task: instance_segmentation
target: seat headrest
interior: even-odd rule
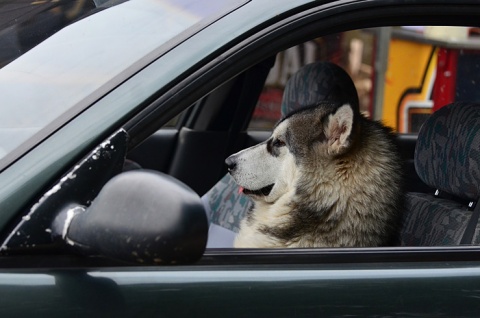
[[[329,101],[341,104],[349,103],[355,110],[359,110],[359,101],[357,92],[354,84],[351,78],[346,71],[336,64],[329,62],[316,62],[304,66],[289,78],[284,90],[281,107],[282,117],[288,114],[292,111],[305,107],[315,105],[321,102]]]
[[[426,184],[439,190],[467,200],[475,201],[479,199],[480,193],[480,104],[461,102],[457,102],[443,107],[434,113],[423,125],[419,133],[415,153],[415,167],[419,176]]]

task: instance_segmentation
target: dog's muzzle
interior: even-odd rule
[[[274,184],[270,184],[266,186],[259,189],[253,190],[247,188],[242,185],[239,191],[244,193],[245,195],[258,196],[268,196],[273,188]],[[238,160],[237,156],[233,155],[229,156],[225,161],[228,171],[237,182],[238,183],[234,175],[235,171],[237,168],[237,164]]]

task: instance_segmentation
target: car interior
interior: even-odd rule
[[[447,160],[441,163],[445,170],[425,173],[436,158],[448,159],[444,156],[445,149],[456,153],[464,144],[456,141],[458,135],[475,136],[468,128],[464,132],[459,125],[466,118],[474,117],[475,107],[457,103],[444,109],[471,108],[471,114],[462,112],[462,119],[453,119],[457,125],[444,127],[445,132],[433,138],[445,138],[445,135],[453,134],[443,148],[427,149],[436,145],[431,140],[435,125],[439,120],[429,116],[433,112],[432,101],[438,94],[438,80],[442,76],[431,76],[433,67],[440,73],[442,54],[449,50],[448,39],[442,39],[446,47],[420,34],[427,34],[429,27],[404,28],[394,27],[390,31],[390,44],[382,43],[390,48],[390,59],[383,61],[387,79],[376,73],[374,66],[378,62],[380,36],[385,28],[354,30],[314,39],[289,48],[251,67],[205,96],[128,153],[128,159],[145,169],[157,170],[175,177],[188,185],[201,196],[231,181],[224,179],[227,171],[224,160],[231,154],[267,139],[275,122],[280,118],[279,106],[284,85],[289,76],[303,65],[319,60],[332,62],[344,68],[352,77],[359,95],[361,111],[367,116],[384,122],[388,112],[395,118],[393,127],[398,133],[396,140],[405,164],[405,190],[407,194],[407,205],[400,245],[410,246],[457,245],[478,241],[477,235],[469,234],[470,240],[462,235],[468,225],[477,234],[478,217],[474,215],[473,209],[479,196],[475,191],[470,193],[465,189],[478,188],[476,181],[454,188],[448,183],[454,180],[459,168],[448,168],[451,163]],[[420,46],[426,61],[419,71],[421,79],[410,79],[394,74],[403,66],[387,64],[398,55],[409,53],[411,43]],[[390,98],[389,81],[404,82],[396,101]],[[460,48],[459,64],[472,60],[476,56]],[[470,89],[459,82],[455,84],[457,93]],[[462,176],[469,176],[476,171],[462,169]],[[383,108],[383,117],[378,112],[388,103],[394,110]],[[442,106],[459,100],[455,98],[449,101],[441,100]],[[425,127],[419,136],[420,128],[425,121]]]

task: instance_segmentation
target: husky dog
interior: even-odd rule
[[[367,119],[354,107],[349,104],[337,104],[330,102],[322,102],[314,106],[295,111],[284,118],[277,124],[271,136],[267,141],[234,154],[226,159],[229,172],[245,194],[252,198],[254,205],[241,222],[240,230],[234,242],[235,247],[365,247],[390,245],[397,236],[403,202],[402,181],[402,165],[392,131],[378,122]]]

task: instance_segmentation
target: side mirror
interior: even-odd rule
[[[108,181],[87,210],[77,206],[65,209],[57,216],[52,227],[53,234],[86,255],[99,255],[114,259],[143,264],[182,264],[194,262],[203,255],[208,237],[208,224],[204,208],[200,198],[195,192],[179,181],[169,176],[156,172],[141,170],[136,170],[120,174]]]

